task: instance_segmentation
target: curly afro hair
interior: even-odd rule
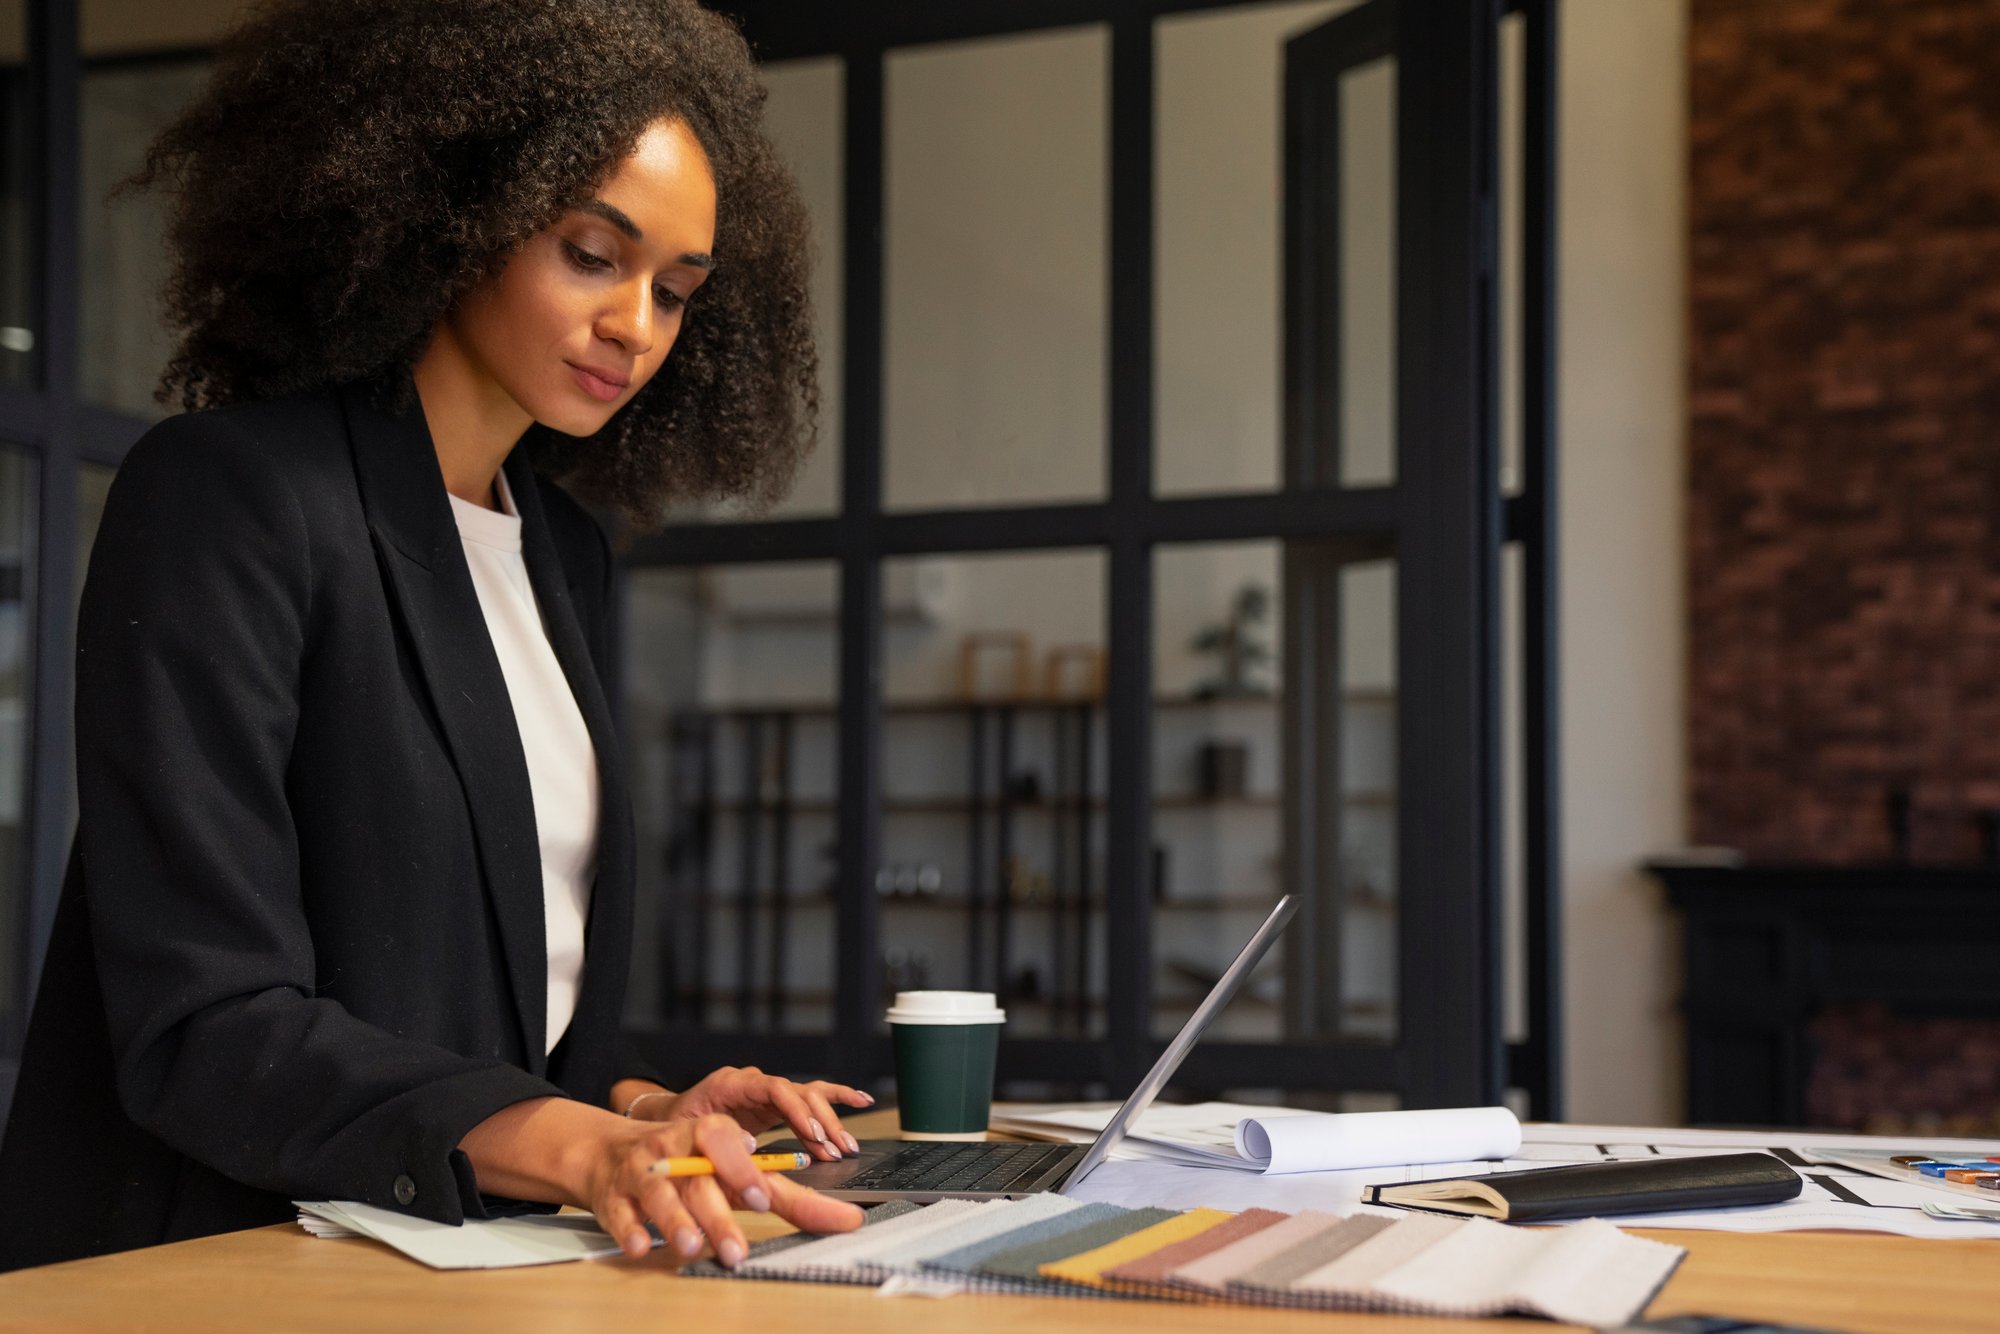
[[[188,410],[362,380],[408,405],[411,367],[443,312],[527,240],[595,193],[657,118],[683,120],[707,152],[717,189],[716,270],[691,301],[678,342],[660,372],[594,436],[582,441],[536,426],[525,443],[538,465],[587,499],[654,527],[671,500],[737,498],[762,508],[780,496],[812,441],[817,416],[817,368],[809,303],[810,225],[795,183],[761,129],[764,94],[744,39],[727,20],[685,0],[268,0],[223,43],[209,86],[155,142],[134,187],[164,186],[172,193],[166,310],[180,337],[157,398]]]

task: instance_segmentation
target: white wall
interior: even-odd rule
[[[1683,365],[1686,0],[1573,0],[1564,6],[1560,237],[1563,692],[1566,1056],[1571,1120],[1658,1123],[1683,1115],[1676,933],[1656,886],[1632,869],[1648,853],[1677,844],[1684,837]]]

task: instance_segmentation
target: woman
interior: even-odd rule
[[[633,837],[603,685],[612,558],[598,526],[549,476],[644,523],[672,497],[777,495],[809,439],[815,405],[803,206],[760,129],[762,95],[740,35],[689,0],[288,0],[267,6],[223,48],[210,87],[156,143],[141,181],[174,187],[169,310],[182,335],[160,392],[186,409],[135,444],[112,490],[83,596],[77,653],[79,824],[0,1162],[0,1216],[36,1224],[0,1230],[0,1269],[276,1222],[297,1198],[348,1198],[452,1224],[516,1201],[583,1204],[636,1255],[652,1222],[675,1250],[739,1263],[746,1247],[730,1208],[771,1209],[815,1231],[858,1226],[859,1211],[752,1168],[746,1132],[785,1122],[827,1159],[855,1149],[835,1110],[872,1101],[854,1089],[727,1069],[675,1094],[615,1042],[631,943]],[[646,1171],[659,1158],[701,1153],[717,1175],[671,1181]]]

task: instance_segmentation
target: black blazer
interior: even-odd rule
[[[76,712],[80,817],[0,1159],[0,1270],[284,1220],[294,1198],[347,1198],[451,1223],[484,1210],[458,1139],[492,1112],[522,1099],[562,1093],[603,1106],[614,1078],[649,1072],[616,1044],[631,944],[633,845],[628,798],[604,685],[612,559],[597,523],[516,453],[505,466],[523,523],[524,560],[552,642],[597,750],[603,809],[581,996],[561,1046],[545,1059],[546,956],[537,833],[523,748],[420,409],[390,415],[351,389],[190,414],[160,423],[134,446],[112,486],[80,606]]]

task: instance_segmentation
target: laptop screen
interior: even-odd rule
[[[1061,1194],[1077,1185],[1108,1156],[1129,1129],[1157,1097],[1210,1023],[1217,1016],[1299,909],[1298,896],[1288,894],[1281,899],[1105,1127],[1059,1188]]]

